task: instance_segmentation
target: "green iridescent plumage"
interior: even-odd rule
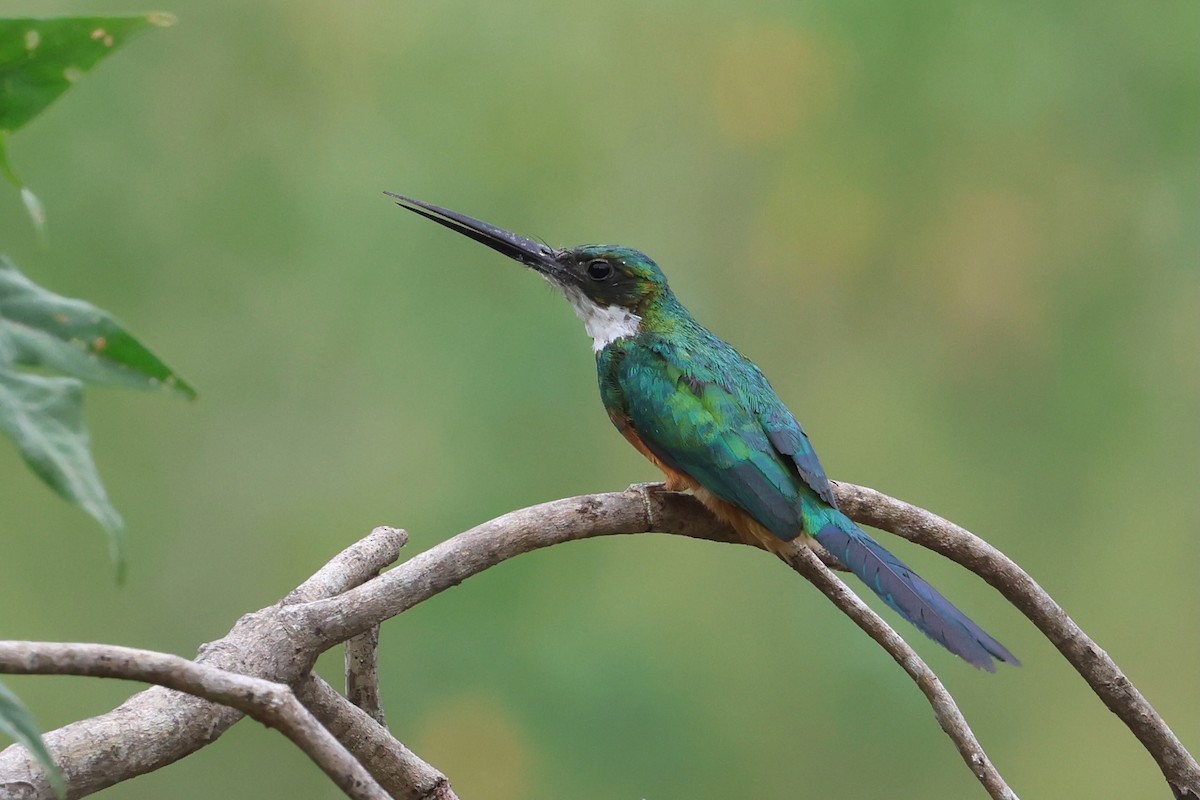
[[[728,345],[698,325],[670,298],[664,304],[679,322],[668,336],[657,332],[653,322],[660,309],[649,310],[638,336],[617,340],[596,354],[602,401],[611,415],[628,420],[643,442],[665,463],[692,477],[718,497],[745,510],[782,539],[789,540],[803,532],[801,498],[807,494],[833,502],[832,489],[802,430],[782,405],[760,371]],[[788,442],[788,454],[772,443],[772,438]]]
[[[525,263],[563,290],[593,338],[602,402],[616,426],[670,476],[684,476],[717,512],[727,510],[785,544],[806,533],[827,548],[889,605],[933,639],[976,666],[993,671],[995,660],[1018,663],[1011,653],[839,511],[831,485],[803,429],[777,395],[759,368],[697,322],[677,300],[658,266],[643,253],[624,247],[591,245],[560,251],[455,212],[395,195],[402,206]]]
[[[698,324],[670,295],[644,310],[640,334],[612,342],[596,355],[602,399],[614,420],[628,420],[643,444],[664,464],[691,477],[720,499],[749,513],[753,519],[785,542],[807,533],[831,551],[887,603],[934,640],[980,668],[994,670],[993,658],[1017,664],[1011,653],[838,510],[832,489],[805,433],[756,366]],[[658,332],[658,316],[670,315],[669,336]]]

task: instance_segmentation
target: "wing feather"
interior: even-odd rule
[[[829,480],[817,456],[800,424],[772,391],[769,395],[770,402],[758,411],[758,418],[770,442],[779,453],[789,457],[796,467],[801,478],[823,501],[837,508],[837,503]]]
[[[639,352],[627,354],[614,365],[608,397],[620,400],[621,414],[631,424],[642,442],[665,464],[692,477],[716,496],[743,509],[782,539],[789,540],[802,533],[800,497],[802,490],[794,465],[772,442],[761,421],[744,396],[729,389],[700,369],[683,369],[646,348]]]

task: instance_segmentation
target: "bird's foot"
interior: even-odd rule
[[[648,494],[679,493],[689,493],[690,490],[685,486],[675,486],[669,482],[647,482],[631,484],[626,491]]]

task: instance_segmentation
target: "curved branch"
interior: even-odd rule
[[[994,800],[1017,800],[1017,796],[1005,782],[988,757],[950,694],[936,675],[905,640],[831,572],[806,545],[798,544],[789,549],[783,559],[817,588],[874,640],[889,653],[913,680],[929,701],[939,725],[954,743],[964,761]]]
[[[1159,714],[1114,662],[1031,576],[999,550],[963,528],[931,512],[869,488],[838,482],[835,488],[840,507],[857,522],[886,530],[935,551],[976,573],[1017,607],[1056,647],[1105,704],[1123,722],[1155,760],[1176,797],[1200,798],[1200,766]]]
[[[623,492],[556,501],[511,512],[456,536],[383,575],[335,598],[289,606],[282,613],[294,618],[290,625],[320,630],[326,647],[362,634],[380,619],[389,618],[485,569],[521,553],[573,539],[642,531],[668,531],[693,537],[742,542],[705,511],[683,504],[683,495],[662,491],[661,486],[642,484]],[[830,573],[806,545],[793,549],[789,564],[819,588],[897,660],[931,702],[937,719],[972,771],[995,799],[1014,800],[1015,796],[992,765],[951,697],[934,674],[887,624]],[[629,503],[630,495],[640,496],[641,503]]]
[[[324,726],[301,704],[288,686],[262,679],[237,674],[168,654],[120,646],[92,644],[9,641],[0,643],[0,672],[10,674],[71,675],[135,680],[155,684],[235,708],[269,727],[277,728],[305,753],[349,796],[358,800],[390,800],[389,796],[370,774]]]

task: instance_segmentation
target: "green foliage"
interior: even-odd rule
[[[0,426],[17,444],[30,468],[59,494],[94,517],[109,534],[110,550],[120,578],[124,578],[123,521],[109,500],[91,456],[89,436],[82,420],[83,382],[147,389],[171,386],[188,398],[195,398],[195,390],[124,329],[112,315],[84,301],[62,297],[31,282],[6,258],[0,255]],[[59,373],[67,377],[54,377],[17,369],[29,366]]]
[[[91,456],[89,438],[82,419],[82,383],[71,378],[49,377],[12,371],[0,365],[0,427],[16,442],[26,462],[40,478],[66,499],[76,504],[99,521],[110,536],[110,551],[118,567],[118,575],[123,577],[125,566],[123,547],[123,522],[109,501]]]
[[[147,389],[168,384],[192,399],[196,392],[132,336],[110,314],[84,301],[61,297],[38,286],[21,274],[8,258],[0,254],[0,427],[16,442],[28,466],[55,491],[93,516],[106,529],[119,580],[124,576],[123,521],[108,498],[91,455],[89,437],[82,419],[83,382]],[[169,25],[174,19],[161,13],[134,17],[85,17],[0,20],[0,169],[21,191],[21,196],[39,232],[45,222],[41,204],[10,167],[5,146],[7,135],[28,123],[110,53],[134,35],[155,26]],[[17,369],[28,366],[65,376],[57,377]]]
[[[135,35],[151,28],[172,24],[173,18],[168,15],[154,13],[142,16],[124,17],[72,17],[47,19],[21,18],[0,20],[0,171],[17,187],[35,225],[40,229],[44,226],[45,216],[39,201],[13,170],[7,155],[7,136],[21,128],[64,93],[85,73]]]
[[[107,312],[81,300],[63,297],[36,285],[17,270],[10,260],[0,254],[0,361],[48,368],[90,383],[152,389],[167,384],[191,400],[196,396],[194,389],[175,375],[165,364],[122,327],[118,320]]]
[[[50,756],[31,714],[18,697],[9,690],[5,684],[0,683],[0,731],[27,748],[46,769],[52,786],[59,797],[64,799],[66,792],[65,782],[61,771]]]

